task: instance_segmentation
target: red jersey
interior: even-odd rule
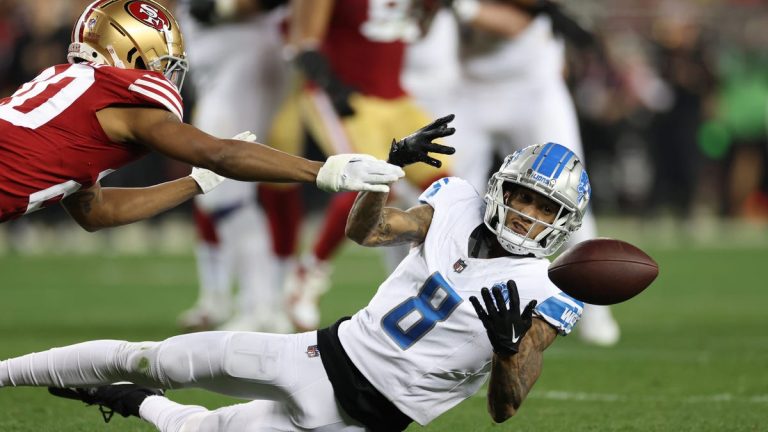
[[[320,49],[328,58],[332,69],[344,83],[354,88],[363,94],[393,100],[406,94],[400,84],[400,75],[403,64],[405,43],[418,37],[418,27],[411,17],[411,0],[336,0],[326,36]]]
[[[145,70],[125,69],[87,63],[72,65],[58,65],[47,69],[33,80],[23,85],[10,97],[0,100],[0,222],[16,218],[54,203],[82,188],[91,187],[107,174],[147,154],[150,150],[145,147],[115,143],[109,140],[99,123],[95,113],[112,105],[158,107],[172,112],[181,119],[183,114],[182,101],[177,89],[161,74]]]

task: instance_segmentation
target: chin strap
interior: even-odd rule
[[[123,69],[125,69],[126,68],[124,63],[120,60],[115,51],[112,45],[107,45],[107,49],[113,61],[113,66]]]

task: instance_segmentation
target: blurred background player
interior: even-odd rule
[[[564,37],[580,46],[592,44],[592,36],[564,13],[558,5],[546,0],[518,0],[506,3],[476,0],[456,0],[450,3],[460,24],[459,51],[460,79],[455,88],[450,106],[457,116],[456,124],[457,134],[450,140],[461,156],[455,159],[455,174],[466,179],[482,194],[486,190],[487,177],[495,156],[512,153],[530,143],[560,142],[584,160],[576,112],[564,77],[565,59]],[[612,345],[619,340],[619,328],[608,308],[588,305],[578,332],[585,341],[599,345]],[[577,242],[596,237],[595,217],[588,211],[581,228],[570,241]],[[419,52],[412,52],[411,57],[419,57]],[[449,33],[451,29],[446,24],[444,32]]]
[[[419,36],[418,10],[410,0],[381,1],[333,0],[295,0],[291,4],[288,54],[304,80],[297,85],[297,92],[291,95],[277,116],[273,130],[267,141],[276,148],[295,154],[302,152],[298,144],[305,130],[327,156],[356,149],[378,157],[386,157],[390,147],[378,141],[406,135],[429,119],[429,115],[409,98],[400,83],[405,44]],[[314,329],[319,324],[318,297],[328,289],[331,269],[328,261],[344,239],[344,225],[354,200],[354,194],[345,194],[332,199],[310,252],[303,257],[286,279],[286,290],[291,298],[290,315],[298,329]],[[275,252],[283,261],[281,268],[289,268],[297,247],[297,236],[301,220],[301,205],[298,188],[283,188],[261,190],[261,199],[268,213],[273,231]],[[446,175],[446,166],[437,171],[425,164],[406,167],[406,178],[421,191],[434,180]]]
[[[273,116],[283,97],[287,68],[282,58],[282,41],[278,28],[285,13],[278,0],[270,2],[251,0],[236,2],[216,0],[190,0],[179,5],[179,18],[185,30],[189,59],[196,66],[191,78],[197,102],[192,124],[213,135],[225,136],[249,129],[264,137],[267,133]],[[214,192],[195,199],[194,218],[198,234],[196,254],[200,291],[196,304],[179,317],[179,325],[186,330],[198,330],[215,328],[283,333],[292,330],[285,311],[282,287],[275,279],[275,266],[266,218],[256,200],[256,189],[252,183],[227,180]],[[233,298],[233,282],[237,283],[238,290],[237,301]]]

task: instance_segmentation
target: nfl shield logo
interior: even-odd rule
[[[312,345],[307,347],[307,349],[306,353],[309,358],[317,357],[321,354],[318,348],[318,345]]]
[[[467,266],[466,262],[461,259],[459,259],[454,263],[453,268],[455,272],[460,273],[464,270]]]

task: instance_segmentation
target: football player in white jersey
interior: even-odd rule
[[[454,174],[467,180],[482,193],[494,154],[508,154],[530,143],[552,141],[562,143],[583,159],[583,150],[575,108],[564,77],[565,63],[565,38],[577,45],[587,45],[593,41],[592,36],[566,15],[555,2],[548,0],[513,0],[506,2],[478,0],[453,0],[452,4],[455,14],[463,25],[459,50],[461,70],[459,83],[451,94],[456,98],[451,106],[457,115],[457,134],[451,142],[464,157],[456,159]],[[598,345],[613,345],[619,341],[620,330],[608,307],[587,305],[578,333],[584,341]],[[575,243],[597,237],[597,229],[593,214],[587,211],[582,227],[571,241]]]
[[[253,1],[226,8],[226,1],[206,0],[190,0],[179,4],[177,16],[185,31],[189,60],[196,67],[191,77],[198,98],[192,123],[207,133],[217,136],[231,136],[240,131],[249,129],[266,136],[276,110],[282,100],[288,72],[282,54],[283,47],[279,28],[285,14],[285,8],[272,8]],[[266,217],[256,201],[256,186],[252,183],[227,180],[210,193],[195,197],[195,218],[198,234],[196,253],[199,289],[199,296],[194,306],[181,314],[178,321],[182,329],[199,331],[214,329],[261,331],[285,333],[293,330],[285,310],[281,283],[277,279],[278,261],[272,253]],[[250,46],[246,50],[231,41],[242,41]],[[237,298],[233,292],[233,285],[237,285]]]
[[[312,430],[321,431],[403,430],[412,420],[424,425],[475,393],[490,378],[488,392],[490,416],[499,423],[515,414],[542,370],[542,353],[557,337],[569,333],[582,313],[582,303],[559,291],[547,278],[548,256],[556,251],[579,226],[591,194],[588,177],[578,157],[561,145],[552,143],[527,147],[509,156],[489,181],[489,192],[483,197],[467,182],[457,178],[439,179],[421,195],[422,204],[405,211],[384,206],[388,193],[360,193],[347,223],[347,236],[364,245],[376,246],[411,243],[411,253],[383,283],[366,308],[326,329],[293,335],[235,332],[216,332],[182,335],[158,342],[93,341],[0,361],[0,386],[56,386],[52,393],[108,407],[121,414],[139,416],[164,431]],[[202,407],[177,404],[151,389],[132,385],[104,385],[122,380],[165,389],[199,387],[254,401],[210,411]],[[428,158],[427,152],[441,150],[432,139],[452,133],[447,116],[393,145],[389,161],[406,165]]]

